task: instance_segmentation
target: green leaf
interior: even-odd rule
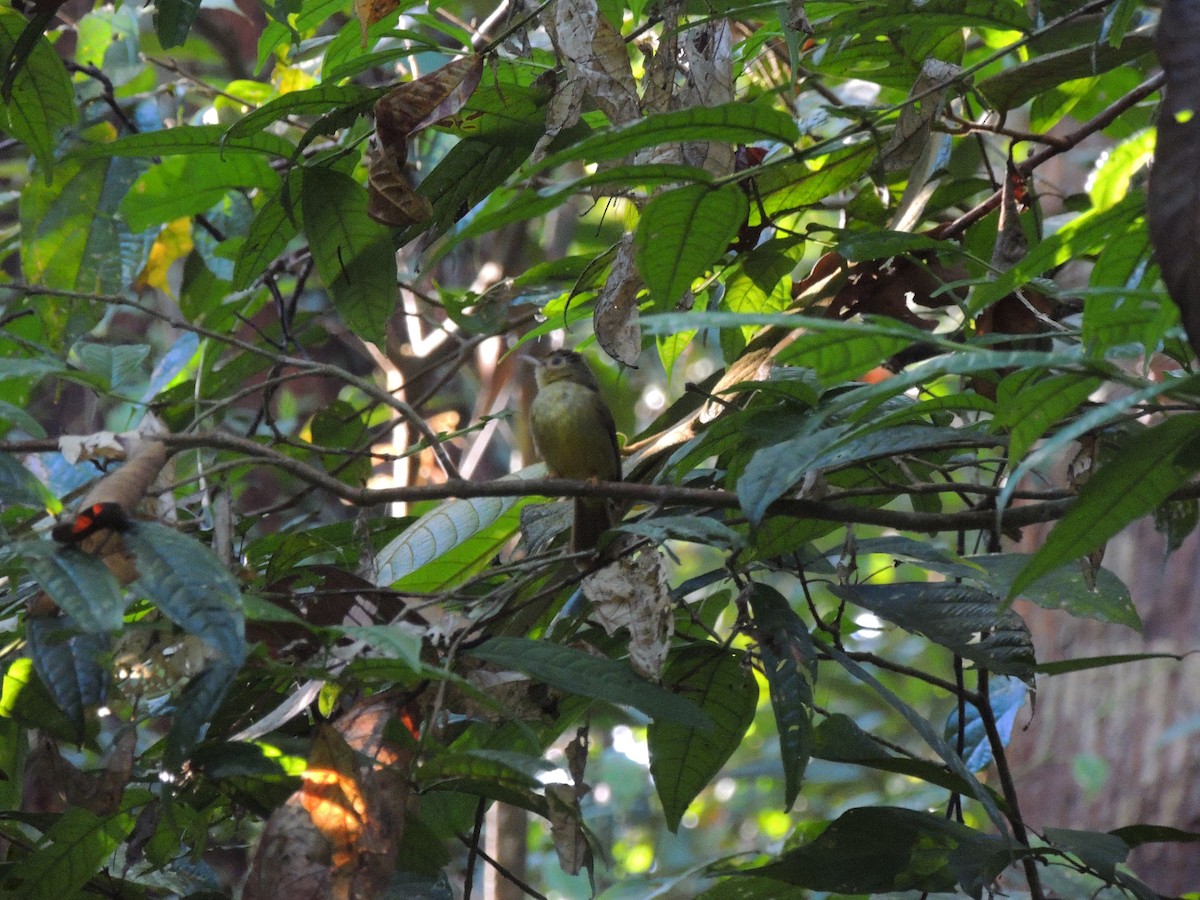
[[[785,852],[777,861],[747,872],[808,889],[853,894],[904,891],[952,892],[957,888],[977,898],[1007,861],[1000,856],[1006,843],[995,836],[982,834],[940,814],[884,806],[849,809],[808,844]],[[986,860],[992,857],[1001,858],[999,865],[963,870],[962,859]]]
[[[133,818],[125,814],[101,817],[81,807],[73,807],[66,810],[41,836],[36,850],[8,871],[7,875],[18,883],[17,895],[28,900],[59,900],[80,895],[87,883],[128,835],[134,824]]]
[[[739,532],[710,516],[696,515],[654,516],[616,526],[618,530],[647,537],[658,545],[668,540],[685,541],[723,549],[729,551],[739,550],[745,546],[745,539]]]
[[[470,210],[483,201],[513,173],[529,156],[542,133],[541,127],[524,126],[461,141],[452,148],[417,188],[417,193],[431,200],[433,214],[429,222],[413,225],[400,233],[399,243],[404,244],[423,232],[432,239],[443,235]]]
[[[244,625],[239,584],[211,552],[195,540],[173,529],[151,522],[140,522],[122,537],[134,556],[139,577],[134,586],[165,615],[186,632],[200,637],[220,653],[220,660],[237,667],[245,657]]]
[[[1127,411],[1167,392],[1194,390],[1196,385],[1200,385],[1200,376],[1190,376],[1183,379],[1167,379],[1110,399],[1076,419],[1042,442],[1011,471],[997,499],[998,519],[1002,514],[1016,488],[1034,468],[1055,458],[1069,445],[1087,433],[1097,431],[1113,422],[1126,417]]]
[[[334,306],[348,326],[356,335],[382,346],[386,338],[386,327],[397,303],[396,262],[391,231],[367,216],[368,198],[364,188],[348,176],[331,169],[315,169],[305,173],[301,186],[301,204],[305,229],[317,271],[328,289]]]
[[[691,166],[672,164],[641,165],[616,166],[572,180],[560,181],[540,189],[525,189],[512,196],[496,191],[478,213],[453,234],[452,244],[493,231],[506,225],[544,215],[564,204],[572,197],[585,192],[588,188],[602,185],[651,186],[684,182],[711,183],[713,177],[703,169]]]
[[[62,59],[45,38],[39,35],[27,59],[13,78],[11,96],[0,108],[0,128],[25,144],[37,159],[49,182],[55,166],[54,154],[59,145],[59,131],[76,122],[77,114],[73,87]],[[17,41],[28,24],[27,20],[13,9],[0,7],[0,57],[7,66]]]
[[[234,662],[222,659],[209,663],[204,670],[187,684],[176,703],[171,728],[166,737],[163,758],[165,769],[170,772],[178,772],[203,736],[209,723],[214,717],[240,670],[240,661]]]
[[[1142,214],[1145,208],[1145,197],[1139,193],[1132,193],[1113,206],[1106,209],[1093,209],[1074,219],[1032,247],[1027,255],[1010,268],[988,281],[974,286],[968,304],[968,313],[975,314],[1054,267],[1073,259],[1079,259],[1092,252],[1099,252],[1114,235],[1126,232],[1132,219]]]
[[[712,716],[686,696],[674,693],[635,674],[627,664],[548,642],[506,637],[493,637],[482,645],[469,651],[469,655],[517,671],[564,691],[597,700],[634,707],[658,722],[666,721],[696,729],[712,729],[715,723]]]
[[[681,299],[694,280],[702,275],[721,257],[745,220],[749,209],[749,199],[736,184],[717,188],[702,184],[694,184],[659,193],[643,209],[634,239],[635,266],[650,290],[658,310],[668,310]]]
[[[515,497],[482,497],[451,500],[436,507],[421,517],[379,551],[376,560],[378,585],[419,592],[443,590],[458,584],[479,571],[514,534],[519,523],[519,511],[529,500]],[[545,478],[545,466],[538,464],[506,478],[515,479]]]
[[[304,169],[291,170],[284,184],[278,192],[271,194],[255,215],[245,239],[238,251],[232,282],[233,290],[245,290],[266,271],[270,264],[284,251],[301,227],[301,187]]]
[[[808,630],[782,594],[769,586],[757,583],[752,586],[749,601],[764,672],[768,684],[779,737],[781,757],[785,776],[785,809],[790,810],[798,796],[807,764],[814,747],[813,715],[814,689],[817,677],[817,655]]]
[[[1115,829],[1109,833],[1120,838],[1131,848],[1136,847],[1149,843],[1169,842],[1188,843],[1200,843],[1200,833],[1187,831],[1168,826],[1145,824],[1135,824]]]
[[[295,145],[286,139],[267,132],[258,132],[230,137],[226,128],[220,125],[181,125],[174,127],[124,136],[110,142],[86,144],[73,152],[73,156],[83,159],[109,157],[148,157],[182,155],[224,155],[228,153],[259,153],[276,157],[289,158],[295,154]]]
[[[814,160],[783,163],[769,168],[754,180],[754,191],[761,200],[750,208],[749,225],[764,224],[764,215],[768,224],[776,218],[816,204],[852,184],[865,174],[875,160],[875,146],[870,143],[861,143],[853,147],[837,150]]]
[[[758,688],[751,671],[741,655],[714,644],[704,643],[689,646],[671,655],[663,674],[664,683],[676,689],[680,695],[695,701],[714,721],[716,728],[702,729],[676,721],[656,719],[647,729],[651,773],[663,808],[668,829],[674,833],[689,805],[718,772],[740,744],[753,719],[758,697]]]
[[[9,505],[46,506],[53,502],[53,495],[18,459],[8,454],[2,454],[0,458],[0,504]],[[28,416],[23,411],[16,408],[8,409],[6,404],[0,403],[0,418],[14,422],[19,426],[23,425],[22,416]]]
[[[956,793],[969,794],[972,790],[971,784],[952,773],[946,767],[929,760],[893,755],[888,752],[883,743],[874,739],[845,714],[833,714],[825,718],[815,729],[812,757],[833,762],[850,763],[883,772],[894,773],[921,780]]]
[[[107,662],[111,649],[109,635],[96,633],[79,633],[75,623],[69,616],[29,617],[24,627],[29,654],[38,677],[53,698],[55,704],[74,726],[74,739],[79,742],[85,738],[87,725],[86,710],[99,706],[106,700],[109,677]]]
[[[21,247],[22,268],[27,282],[54,288],[86,292],[115,293],[129,284],[143,267],[153,238],[138,239],[116,213],[145,166],[141,160],[65,160],[58,163],[52,185],[33,179],[22,192],[20,203]]]
[[[542,160],[538,170],[554,168],[568,161],[579,160],[597,161],[624,157],[646,147],[686,141],[720,141],[733,144],[749,144],[761,141],[773,141],[790,144],[799,139],[798,127],[789,115],[764,104],[738,102],[711,107],[697,107],[653,115],[624,126],[600,132]]]
[[[1001,597],[963,584],[918,582],[885,584],[831,585],[828,589],[841,599],[858,605],[907,630],[918,633],[989,670],[1002,674],[1015,675],[1027,681],[1032,681],[1035,660],[1030,633],[1022,619],[1011,609],[1001,609]]]
[[[131,229],[139,231],[183,217],[205,213],[222,200],[229,191],[241,188],[279,189],[280,178],[261,154],[230,151],[217,159],[206,156],[170,156],[139,177],[119,209]]]
[[[1086,617],[1105,622],[1124,625],[1140,632],[1142,625],[1128,589],[1118,577],[1108,570],[1101,568],[1096,570],[1094,587],[1089,585],[1079,565],[1072,562],[1041,577],[1021,591],[1020,597],[1047,609],[1060,609],[1078,617]],[[1029,563],[1032,554],[1007,553],[1003,554],[972,556],[966,559],[987,573],[982,579],[977,575],[968,576],[982,583],[999,596],[1008,597],[1014,581]]]
[[[928,746],[936,752],[951,772],[963,780],[968,786],[966,793],[973,797],[981,804],[995,828],[1007,838],[1009,834],[1008,827],[991,793],[972,775],[956,752],[947,745],[931,724],[869,673],[860,665],[836,647],[822,642],[821,649],[855,678],[869,687],[903,717]]]
[[[1106,878],[1113,878],[1116,873],[1116,866],[1125,861],[1130,849],[1129,845],[1118,835],[1111,833],[1102,833],[1051,827],[1047,827],[1044,832],[1045,839],[1053,846],[1071,854]]]
[[[807,430],[790,439],[756,451],[737,482],[737,491],[743,510],[752,523],[760,523],[770,505],[810,473],[833,469],[853,463],[915,451],[977,446],[989,439],[969,428],[943,428],[935,426],[901,425],[877,430],[854,430],[847,426],[835,426],[817,431]]]
[[[127,602],[122,589],[106,565],[96,556],[71,548],[62,548],[43,541],[26,543],[21,551],[32,575],[46,592],[85,632],[104,633],[121,629]]]
[[[216,146],[221,150],[231,141],[244,139],[269,125],[286,117],[321,115],[334,111],[357,111],[365,114],[387,89],[370,89],[351,84],[345,85],[322,84],[309,88],[287,93],[267,103],[243,117],[227,130]]]
[[[200,9],[202,0],[156,0],[154,19],[155,30],[163,49],[170,49],[183,44]]]
[[[1102,384],[1099,378],[1074,374],[1054,375],[1039,379],[1036,372],[1023,370],[1006,377],[997,388],[995,427],[1010,429],[1009,460],[1020,460],[1036,442],[1052,427],[1082,404]]]
[[[1088,44],[1040,55],[1026,62],[1009,67],[977,83],[976,87],[994,109],[1002,112],[1016,108],[1064,82],[1099,74],[1153,52],[1153,26],[1147,25],[1127,35],[1118,48],[1107,44]]]
[[[1200,430],[1200,414],[1186,414],[1171,417],[1159,425],[1140,432],[1124,443],[1118,452],[1085,483],[1075,504],[1055,526],[1011,587],[1009,596],[1014,597],[1043,575],[1095,550],[1131,522],[1151,512],[1173,492],[1186,484],[1200,465],[1195,449]]]
[[[355,640],[362,640],[375,649],[378,654],[386,658],[403,660],[416,672],[422,671],[422,663],[420,658],[421,638],[414,634],[403,631],[395,625],[372,625],[370,626],[337,626],[335,630]]]

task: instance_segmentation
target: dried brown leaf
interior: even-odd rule
[[[626,45],[620,34],[599,12],[595,0],[558,0],[543,19],[558,53],[565,63],[568,80],[581,82],[598,107],[615,124],[623,124],[638,119],[641,109]]]
[[[629,652],[631,667],[639,674],[655,682],[660,678],[674,631],[674,615],[664,567],[657,552],[644,552],[635,557],[624,557],[585,578],[582,584],[583,593],[593,604],[593,614],[610,636],[623,628],[630,632]]]
[[[636,364],[641,348],[641,334],[638,322],[638,309],[637,296],[643,284],[634,267],[633,233],[625,235],[618,250],[609,275],[596,301],[593,316],[594,331],[601,346],[613,359],[631,366]]]

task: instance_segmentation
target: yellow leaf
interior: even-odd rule
[[[169,270],[172,264],[190,253],[194,246],[191,236],[191,218],[184,217],[167,224],[159,234],[150,252],[144,268],[135,281],[135,289],[156,288],[173,297],[167,279]]]

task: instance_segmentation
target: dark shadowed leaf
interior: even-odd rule
[[[497,637],[470,651],[470,655],[520,672],[566,691],[595,699],[634,707],[657,721],[670,721],[686,727],[704,730],[713,727],[713,719],[690,698],[654,684],[636,675],[626,663],[592,655],[576,649],[546,642],[515,638]]]
[[[244,628],[239,585],[211,551],[195,540],[174,529],[150,522],[143,522],[122,537],[135,556],[139,577],[134,586],[165,615],[186,632],[198,636],[219,652],[221,660],[238,667],[245,656]]]
[[[1171,417],[1156,427],[1144,430],[1125,442],[1117,454],[1091,477],[1081,490],[1078,501],[1056,525],[1022,572],[1013,583],[1008,596],[1015,596],[1043,575],[1098,548],[1128,524],[1149,513],[1177,489],[1187,483],[1200,464],[1195,448],[1200,429],[1200,415],[1189,414]]]
[[[785,808],[790,810],[798,795],[809,758],[813,752],[813,693],[818,671],[816,651],[806,626],[781,594],[767,585],[755,584],[751,590],[749,600],[765,676],[767,680],[779,735],[780,751],[785,777]]]
[[[663,675],[664,682],[705,710],[717,727],[710,729],[701,729],[671,721],[654,721],[647,729],[651,771],[669,829],[675,833],[688,806],[717,773],[739,745],[753,719],[758,696],[758,686],[742,655],[713,644],[705,643],[690,646],[670,657]]]
[[[829,586],[834,594],[910,631],[916,632],[993,672],[1015,675],[1027,681],[1032,681],[1035,660],[1029,631],[1022,619],[1010,609],[1001,611],[1001,599],[998,595],[962,584],[910,582],[875,585],[870,584]]]
[[[813,890],[849,893],[878,893],[898,891],[952,891],[959,888],[975,898],[1005,864],[1003,840],[974,830],[938,814],[891,807],[867,807],[848,810],[808,844],[784,853],[779,860],[748,872]],[[992,865],[962,867],[960,860],[967,857],[979,863],[991,859]]]

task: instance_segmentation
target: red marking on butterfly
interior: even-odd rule
[[[114,502],[102,502],[93,504],[79,511],[73,519],[59,523],[53,528],[51,535],[55,541],[69,545],[78,543],[97,531],[106,529],[117,532],[126,532],[132,527],[132,523],[122,506]]]

